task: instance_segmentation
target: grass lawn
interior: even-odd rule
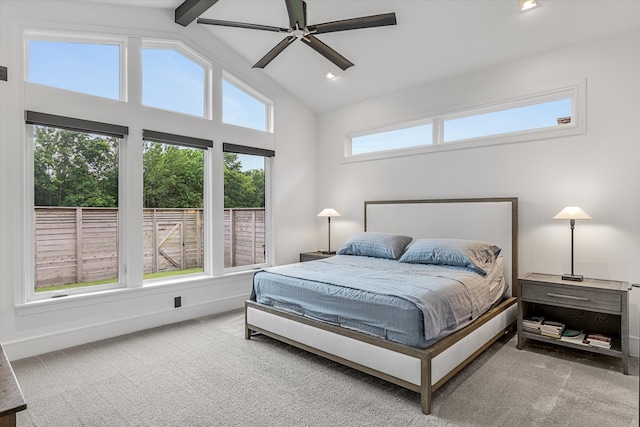
[[[114,283],[112,279],[95,281],[62,285],[55,285],[38,288],[34,292],[44,292],[61,290],[73,288],[86,287]],[[174,276],[198,273],[203,272],[203,268],[196,268],[198,267],[181,270],[175,270],[164,272],[152,273],[144,275],[144,280],[169,277]]]

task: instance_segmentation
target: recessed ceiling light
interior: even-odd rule
[[[333,72],[329,71],[325,73],[326,78],[330,80],[335,78],[337,77]]]
[[[526,11],[534,8],[538,6],[537,0],[519,0],[520,10],[522,11]]]

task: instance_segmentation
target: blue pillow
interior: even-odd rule
[[[466,267],[474,270],[486,276],[488,266],[494,263],[501,250],[498,246],[488,242],[456,239],[417,239],[414,244],[410,246],[398,262],[456,266]]]
[[[352,255],[391,259],[398,259],[412,239],[411,237],[389,233],[375,232],[364,232],[354,236],[341,247],[337,253],[339,255]]]

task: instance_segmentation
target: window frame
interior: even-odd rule
[[[261,263],[231,267],[224,267],[224,258],[222,261],[223,274],[233,273],[253,270],[269,266],[271,262],[272,247],[274,239],[271,233],[271,215],[269,207],[271,200],[271,171],[273,159],[276,151],[229,143],[222,143],[222,158],[226,152],[247,155],[264,156],[265,201],[265,205],[264,209],[265,213],[264,225],[265,229],[265,261]],[[222,206],[224,212],[224,202]],[[223,189],[223,198],[224,196],[224,187]]]
[[[440,119],[443,127],[441,144],[451,144],[473,140],[478,141],[489,139],[503,138],[513,136],[544,133],[545,132],[559,130],[558,126],[551,126],[503,133],[460,139],[449,141],[445,141],[444,123],[448,120],[452,120],[470,117],[525,107],[569,98],[571,101],[571,123],[561,125],[562,129],[576,128],[577,119],[573,119],[576,115],[576,93],[577,87],[572,89],[559,89],[559,90],[491,104],[480,107],[443,115]]]
[[[123,166],[123,146],[126,142],[128,134],[128,127],[106,123],[98,122],[31,111],[25,111],[26,159],[25,195],[25,219],[31,226],[26,228],[33,231],[25,235],[26,249],[24,258],[26,263],[25,278],[26,293],[25,298],[27,302],[47,300],[54,298],[94,293],[122,288],[127,284],[125,261],[126,257],[126,245],[123,238],[124,229],[119,224],[125,222],[124,211],[121,207],[123,192],[124,173]],[[75,132],[101,135],[118,138],[118,190],[119,196],[117,216],[119,225],[117,232],[118,248],[118,281],[113,283],[83,287],[70,288],[62,290],[38,292],[35,291],[35,240],[33,230],[35,231],[34,166],[35,131],[37,126],[70,130]]]
[[[61,88],[55,86],[43,85],[49,87],[53,87],[60,90],[70,91],[100,98],[126,102],[128,101],[128,88],[127,59],[128,37],[111,36],[92,34],[84,34],[69,32],[60,32],[29,30],[25,30],[23,35],[24,51],[24,82],[40,85],[39,83],[29,81],[29,72],[30,68],[29,59],[29,45],[30,41],[73,43],[92,44],[104,44],[117,45],[119,48],[119,99],[114,99],[83,92],[73,91],[69,89]]]
[[[434,119],[430,118],[425,119],[413,120],[408,122],[404,122],[359,132],[349,133],[347,139],[347,144],[345,144],[345,157],[374,156],[383,153],[387,153],[392,154],[396,152],[402,152],[408,150],[434,145],[436,140],[435,133],[435,129],[437,125]],[[353,144],[353,138],[355,138],[372,135],[418,127],[427,125],[432,125],[432,133],[431,142],[427,144],[422,144],[418,146],[392,148],[384,150],[373,151],[359,154],[352,154]]]
[[[147,38],[143,38],[141,42],[140,54],[141,62],[141,73],[145,64],[142,64],[143,50],[146,49],[171,50],[175,51],[204,68],[204,97],[203,116],[195,115],[173,110],[168,110],[164,108],[145,104],[140,100],[141,105],[147,108],[151,108],[178,114],[200,118],[208,120],[213,120],[212,83],[213,79],[213,63],[181,41],[177,40]],[[143,95],[143,76],[141,76],[140,83],[140,94]]]
[[[19,202],[25,212],[21,228],[25,237],[20,251],[21,265],[20,280],[15,283],[14,304],[21,313],[33,313],[54,310],[58,307],[91,303],[104,298],[124,299],[133,292],[143,291],[146,296],[165,291],[160,288],[179,289],[185,286],[208,286],[235,280],[259,268],[271,265],[274,251],[273,216],[269,209],[272,191],[272,158],[265,159],[265,264],[242,266],[229,270],[224,268],[224,248],[219,243],[223,236],[224,185],[222,180],[224,160],[221,142],[216,142],[205,150],[205,183],[210,189],[204,193],[205,223],[204,250],[209,252],[204,261],[205,272],[167,278],[144,280],[142,256],[143,250],[141,229],[142,221],[143,161],[141,148],[143,127],[179,134],[192,134],[195,140],[216,135],[233,140],[251,141],[252,147],[268,147],[274,144],[274,102],[241,80],[234,80],[234,84],[251,93],[253,97],[267,103],[268,121],[271,133],[222,123],[221,118],[223,68],[214,62],[212,53],[200,55],[196,51],[198,45],[178,35],[155,38],[147,32],[124,30],[112,33],[92,33],[81,27],[62,30],[56,26],[43,28],[30,27],[21,29],[22,70],[23,110],[36,109],[66,116],[72,120],[89,121],[98,117],[112,123],[122,123],[131,127],[131,134],[119,140],[118,239],[118,283],[66,289],[59,295],[53,295],[57,291],[35,293],[35,241],[32,228],[35,220],[34,204],[34,133],[30,124],[23,123],[22,172],[21,186],[25,197]],[[120,100],[64,89],[42,85],[28,81],[28,42],[33,39],[46,41],[83,42],[120,40]],[[202,60],[206,65],[205,93],[207,117],[196,116],[169,110],[151,111],[156,108],[142,104],[141,79],[142,49],[151,45],[175,50],[192,60]],[[69,298],[55,298],[63,294]]]
[[[398,157],[444,151],[533,141],[578,135],[586,133],[586,79],[578,81],[574,81],[560,85],[556,85],[552,88],[525,95],[474,106],[443,112],[426,115],[421,118],[413,118],[408,121],[344,133],[344,151],[342,163],[349,163]],[[463,139],[444,142],[444,121],[528,106],[567,98],[571,98],[571,123],[560,125]],[[351,154],[351,148],[352,138],[360,136],[384,132],[410,126],[416,123],[425,123],[429,121],[433,122],[433,143],[414,147],[402,148],[359,154]]]
[[[203,261],[203,272],[177,275],[169,278],[142,279],[143,287],[167,283],[174,283],[192,279],[196,279],[205,276],[214,276],[213,264],[211,260],[213,252],[211,235],[212,231],[212,216],[211,212],[212,208],[210,199],[211,185],[212,180],[210,173],[212,169],[212,151],[214,144],[212,140],[198,138],[146,129],[142,129],[143,134],[142,138],[143,142],[152,142],[192,149],[199,149],[203,151]],[[144,205],[140,208],[144,209]]]

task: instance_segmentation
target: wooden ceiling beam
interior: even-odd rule
[[[182,4],[175,9],[175,21],[176,23],[186,27],[188,25],[217,2],[219,0],[185,0]]]

